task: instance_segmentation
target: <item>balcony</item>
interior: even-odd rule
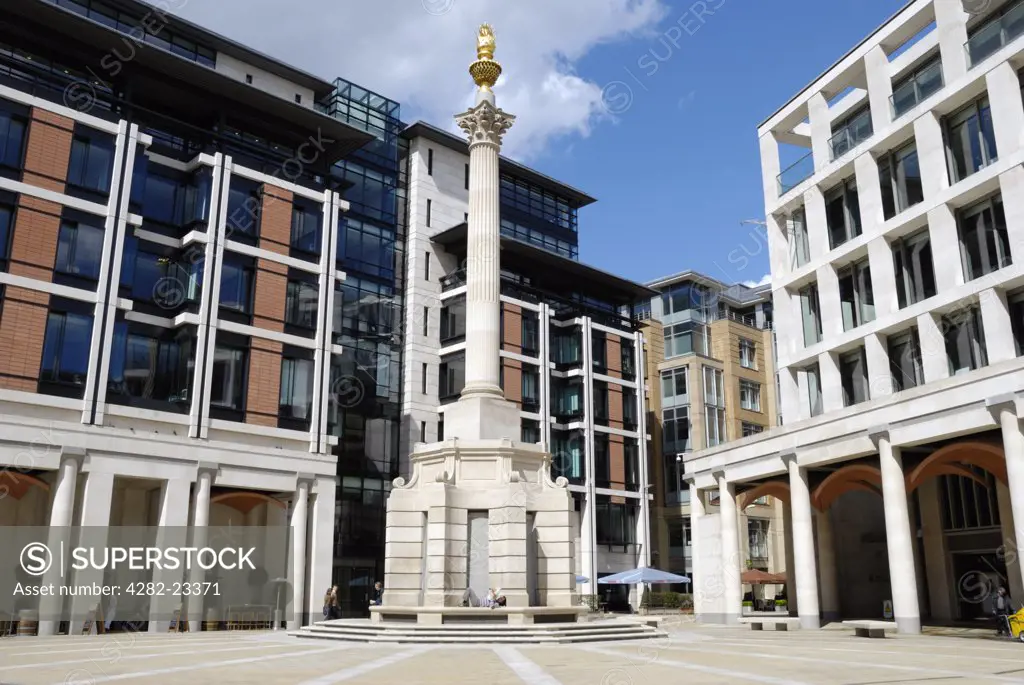
[[[465,269],[461,269],[442,276],[440,280],[441,288],[442,293],[455,289],[466,284],[466,273]]]
[[[926,98],[943,88],[944,82],[941,61],[936,62],[917,73],[910,79],[895,89],[890,99],[890,106],[892,114],[894,120],[913,109]]]
[[[777,178],[780,196],[785,194],[800,184],[814,173],[814,167],[813,152],[808,152],[807,154],[788,167],[779,174]]]
[[[1003,47],[1024,33],[1024,2],[1019,2],[984,24],[974,31],[964,46],[969,70],[975,66],[997,52]]]
[[[832,136],[829,141],[829,147],[831,154],[831,160],[835,161],[873,135],[873,129],[869,110],[865,110]]]

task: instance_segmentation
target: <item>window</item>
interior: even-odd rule
[[[61,225],[58,242],[55,269],[58,272],[93,281],[98,279],[103,248],[104,232],[102,228],[83,223],[65,220]]]
[[[739,354],[740,364],[743,368],[752,369],[756,369],[756,344],[752,341],[741,338],[739,341]]]
[[[248,351],[240,348],[217,345],[215,349],[210,399],[211,406],[238,411],[244,411],[245,405],[245,381],[247,376],[248,356]]]
[[[443,343],[454,341],[464,338],[466,330],[466,304],[464,300],[456,302],[450,302],[442,307],[440,317],[440,341]]]
[[[431,226],[432,204],[432,200],[427,198],[426,205],[426,226],[429,227]]]
[[[879,162],[879,171],[884,217],[887,220],[923,201],[923,187],[916,145],[912,143],[883,157]]]
[[[551,361],[558,365],[567,366],[573,366],[578,364],[582,361],[581,334],[578,328],[567,329],[551,326]]]
[[[1016,356],[1024,356],[1024,291],[1018,291],[1007,294],[1007,299],[1016,351]]]
[[[622,388],[623,423],[627,430],[635,430],[638,424],[638,414],[637,407],[638,403],[636,390],[629,388]]]
[[[742,379],[739,381],[741,406],[744,410],[761,412],[760,392],[761,384]]]
[[[552,428],[551,433],[552,447],[551,451],[552,457],[551,466],[553,479],[564,475],[571,483],[582,484],[585,478],[586,464],[582,435],[581,431],[565,431]]]
[[[40,377],[42,381],[65,385],[84,386],[88,371],[89,354],[93,324],[93,319],[91,315],[52,311],[48,315],[45,334]]]
[[[704,388],[706,447],[712,447],[723,443],[727,440],[725,422],[725,413],[724,409],[725,399],[723,381],[723,371],[706,366],[703,368]]]
[[[500,202],[503,209],[507,208],[514,213],[521,213],[552,224],[560,228],[576,232],[577,209],[569,200],[521,179],[514,178],[506,174],[502,174],[500,180]]]
[[[942,321],[950,374],[958,375],[987,365],[984,331],[979,305],[974,305],[960,310],[944,317]]]
[[[663,314],[668,317],[674,314],[680,314],[694,312],[700,313],[713,304],[715,295],[706,288],[697,284],[685,283],[662,295]]]
[[[794,212],[786,221],[790,255],[790,268],[795,269],[804,265],[809,261],[810,253],[805,210],[801,207]]]
[[[428,251],[424,253],[424,280],[430,282],[430,252]]]
[[[145,155],[137,156],[131,192],[130,204],[134,212],[142,215],[148,228],[161,228],[150,226],[154,222],[174,229],[186,229],[197,223],[206,221],[210,196],[211,174],[206,169],[190,174],[185,174],[154,163],[150,163]],[[180,231],[175,231],[174,235],[181,235]]]
[[[286,354],[281,361],[281,370],[279,400],[279,418],[294,422],[299,422],[302,426],[286,425],[282,427],[308,429],[310,424],[314,381],[314,363],[312,359],[290,357]]]
[[[915,234],[895,241],[892,245],[898,302],[900,309],[936,295],[936,288],[928,228]]]
[[[603,425],[607,425],[609,420],[609,406],[608,387],[607,383],[600,381],[593,381],[593,396],[594,420]]]
[[[997,157],[997,151],[990,106],[987,98],[982,98],[949,117],[946,123],[946,134],[947,156],[951,183],[956,183],[975,173],[995,161]]]
[[[915,387],[924,383],[921,353],[917,330],[913,329],[888,337],[888,354],[894,389],[900,391]]]
[[[913,71],[894,85],[891,100],[894,118],[898,118],[912,109],[926,98],[943,88],[943,76],[940,56],[936,56]]]
[[[521,344],[523,354],[534,356],[538,355],[539,347],[539,317],[534,313],[527,311],[523,311],[521,323]]]
[[[871,114],[869,107],[864,107],[851,113],[833,124],[831,129],[833,134],[829,142],[831,152],[833,160],[837,159],[850,150],[869,138],[873,132]]]
[[[466,190],[469,190],[469,185],[470,173],[469,164],[465,164],[464,171],[464,185]]]
[[[226,227],[228,239],[237,239],[243,236],[255,237],[257,224],[260,216],[261,200],[259,185],[253,181],[232,175],[229,188]]]
[[[552,400],[552,415],[564,423],[582,418],[583,412],[583,391],[582,384],[579,378],[564,379],[560,378],[552,378],[551,388]]]
[[[312,254],[319,254],[321,247],[322,210],[311,203],[297,202],[292,209],[291,234],[291,246],[300,251]]]
[[[535,411],[539,409],[540,402],[539,397],[539,372],[530,370],[524,368],[521,375],[521,382],[522,402],[524,410],[529,411]]]
[[[301,94],[295,94],[294,99],[297,104],[301,104],[302,102],[302,98]]]
[[[829,192],[825,195],[826,209],[826,216],[831,250],[860,235],[862,227],[859,204],[859,197],[855,179],[851,178]]]
[[[958,218],[958,223],[961,252],[965,280],[970,281],[1012,264],[1012,259],[1001,195],[997,195],[963,211]]]
[[[812,417],[823,414],[823,403],[822,390],[819,365],[815,364],[808,368],[805,372],[806,382],[808,393],[809,410]]]
[[[665,407],[689,404],[688,385],[688,369],[686,366],[664,371],[661,373],[662,391],[662,402]]]
[[[742,437],[749,437],[764,432],[764,427],[758,424],[743,421],[741,424]]]
[[[113,166],[114,150],[113,137],[108,134],[90,131],[89,133],[76,133],[73,139],[67,177],[68,185],[86,190],[104,194],[109,192]]]
[[[971,68],[996,52],[1008,43],[1024,33],[1024,4],[1008,2],[1001,7],[985,22],[971,31],[966,46]],[[987,8],[988,4],[981,7]]]
[[[444,420],[443,413],[437,422],[437,438],[438,442],[444,441]]]
[[[243,313],[251,313],[252,301],[252,291],[253,271],[250,267],[233,258],[225,257],[222,266],[219,307]]]
[[[866,401],[870,398],[868,377],[864,349],[862,347],[856,350],[839,355],[840,374],[845,406],[851,406]]]
[[[626,547],[635,544],[637,507],[634,499],[628,499],[623,502],[614,502],[610,496],[597,495],[595,504],[596,524],[596,542],[600,545],[607,545],[613,547]]]
[[[5,205],[0,205],[0,267],[4,266],[9,258],[10,252],[10,241],[12,221],[14,213],[13,207]]]
[[[465,384],[465,356],[447,357],[439,366],[439,399],[444,400],[457,398],[461,392]]]
[[[291,280],[287,282],[286,299],[286,306],[285,319],[288,324],[315,331],[317,324],[317,314],[319,307],[319,291],[317,286],[311,283]]]
[[[688,322],[665,327],[664,331],[665,339],[665,351],[666,359],[694,353],[704,355],[708,354],[709,335],[708,330],[704,325],[693,322]]]
[[[632,341],[625,339],[620,339],[621,372],[624,379],[631,380],[636,379],[635,358],[635,346]]]
[[[194,367],[195,339],[194,333],[184,332],[174,335],[174,331],[163,332],[157,335],[147,334],[141,326],[123,321],[115,323],[108,382],[108,395],[115,401],[128,402],[130,397],[135,400],[180,404],[182,412],[187,409]],[[175,407],[165,406],[162,410],[173,410]]]
[[[421,335],[425,337],[429,337],[429,312],[430,310],[428,306],[423,306],[422,311],[422,328]]]
[[[250,74],[246,74],[245,77],[245,82],[250,85],[253,84],[253,76]]]
[[[865,259],[839,271],[838,278],[840,301],[844,326],[844,330],[850,330],[875,319],[875,312],[869,262]]]
[[[426,443],[426,421],[419,421],[419,443]]]
[[[27,121],[23,115],[0,109],[0,167],[13,170],[21,169],[23,165],[23,154]]]
[[[393,279],[395,270],[395,235],[392,230],[354,219],[346,216],[339,221],[340,233],[337,243],[337,259],[351,269],[382,278]]]
[[[421,394],[427,394],[428,368],[428,363],[422,363],[421,368]]]
[[[592,331],[592,363],[594,370],[603,372],[607,370],[607,341],[605,333],[601,331]]]
[[[822,341],[822,332],[817,283],[804,287],[799,292],[802,316],[803,334],[805,348]]]
[[[764,519],[748,518],[748,535],[749,557],[752,562],[766,563],[769,555],[768,551],[769,545],[769,521]]]
[[[432,176],[433,172],[434,152],[432,148],[428,148],[427,161],[427,171],[428,175]]]
[[[668,409],[663,411],[663,455],[673,455],[691,450],[689,411],[689,407],[679,407],[674,409]]]

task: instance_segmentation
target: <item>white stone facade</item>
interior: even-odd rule
[[[884,581],[877,597],[891,599],[900,631],[917,632],[924,615],[936,620],[964,619],[970,603],[956,587],[964,556],[949,547],[956,524],[938,516],[948,478],[985,481],[986,507],[1000,511],[990,520],[991,553],[1005,563],[1005,575],[991,579],[1019,598],[1024,586],[1015,551],[1024,543],[1024,468],[1018,396],[1024,389],[1016,290],[1024,284],[1024,109],[1018,72],[1024,45],[1013,21],[1024,9],[1014,2],[981,2],[970,15],[959,0],[913,1],[762,124],[759,129],[774,299],[783,426],[758,437],[689,455],[685,463],[695,499],[712,487],[722,491],[774,483],[784,488],[792,511],[796,593],[789,603],[808,628],[853,606],[845,588],[838,593],[831,527],[841,522],[829,473],[849,474],[850,487],[879,495],[843,494],[884,510]],[[732,620],[738,615],[734,541],[705,519],[698,530],[698,611],[711,620]],[[781,169],[780,145],[799,145],[812,153],[793,167]],[[902,166],[894,183],[883,172],[915,144],[916,165]],[[930,242],[930,255],[904,247],[907,239]],[[965,524],[958,528],[981,536],[981,527]],[[905,181],[918,169],[920,185]]]

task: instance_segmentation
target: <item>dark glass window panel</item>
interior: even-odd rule
[[[245,408],[244,397],[245,381],[248,370],[247,366],[248,352],[243,349],[218,346],[215,348],[210,400],[212,406],[241,411]]]
[[[289,281],[287,285],[286,302],[286,321],[290,324],[309,329],[316,329],[317,321],[317,313],[319,305],[319,290],[315,285],[303,282]]]
[[[11,168],[20,169],[22,165],[26,126],[26,122],[22,117],[0,110],[0,165]]]
[[[68,184],[93,191],[104,193],[109,192],[113,166],[114,146],[113,140],[108,136],[98,136],[88,137],[76,135],[73,139],[67,177]]]
[[[282,359],[280,386],[279,416],[285,418],[309,421],[311,417],[313,386],[314,361],[306,359],[294,359],[286,357]]]
[[[252,270],[242,265],[225,259],[222,266],[222,270],[220,290],[220,306],[226,308],[245,313],[250,313],[252,301]]]
[[[84,385],[88,372],[88,361],[93,321],[93,316],[56,312],[49,312],[45,334],[41,368],[41,380],[72,385]]]
[[[82,278],[94,280],[98,279],[103,248],[104,229],[82,223],[64,222],[61,226],[58,243],[55,269],[59,272]]]
[[[296,205],[292,211],[291,238],[291,247],[310,253],[319,253],[321,242],[321,233],[322,215],[317,209]]]

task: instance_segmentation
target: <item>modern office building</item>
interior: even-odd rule
[[[362,613],[373,580],[382,576],[384,499],[398,468],[400,336],[404,225],[403,160],[398,104],[343,81],[329,83],[135,0],[25,0],[0,10],[0,525],[188,527],[193,533],[208,525],[291,527],[289,556],[295,566],[290,626],[319,614],[322,589],[340,580],[349,610]],[[141,597],[135,605],[121,599],[117,614],[165,630],[167,617]],[[60,628],[44,618],[41,633]],[[192,619],[203,606],[188,602]]]
[[[685,454],[760,434],[778,423],[770,286],[728,285],[699,273],[688,271],[651,282],[647,286],[659,293],[636,312],[646,346],[647,377],[651,379],[647,401],[654,500],[652,512],[654,566],[690,577],[692,583],[673,589],[690,591],[695,580],[692,559],[689,490],[683,479]],[[748,502],[738,518],[743,568],[778,573],[787,570],[784,528],[784,509],[776,498],[767,496]],[[764,587],[756,586],[748,590],[761,598]]]
[[[578,211],[595,201],[584,193],[504,157],[500,161],[501,269],[501,382],[506,398],[521,406],[521,435],[509,437],[543,445],[552,453],[552,477],[565,476],[577,503],[579,533],[576,545],[577,573],[589,579],[579,587],[582,594],[602,594],[611,607],[629,602],[628,589],[596,585],[596,579],[650,561],[647,449],[643,388],[643,338],[629,314],[634,303],[652,297],[652,290],[578,262]],[[445,408],[458,397],[464,383],[466,314],[464,266],[468,212],[469,155],[466,140],[421,122],[404,131],[409,147],[409,218],[406,236],[405,316],[402,454],[407,457],[414,443],[443,440]]]
[[[1024,597],[1019,550],[1024,544],[1024,438],[1020,425],[1024,338],[1024,143],[1020,69],[1024,61],[1024,2],[914,0],[774,113],[759,128],[770,251],[783,426],[745,441],[692,453],[685,458],[696,536],[698,572],[723,581],[720,592],[706,592],[701,610],[708,619],[729,619],[738,613],[734,567],[736,499],[770,493],[787,500],[792,513],[797,610],[804,626],[816,626],[821,618],[881,616],[889,599],[901,631],[917,632],[922,621],[969,621],[989,612],[995,587],[1005,586],[1013,597]],[[724,508],[713,515],[703,506],[709,491],[718,491]],[[796,165],[782,165],[795,145],[810,151]]]

